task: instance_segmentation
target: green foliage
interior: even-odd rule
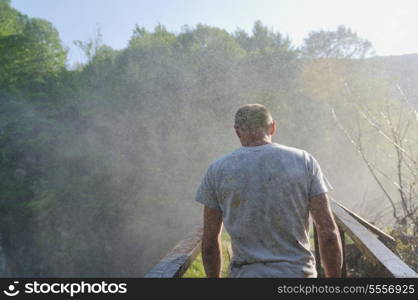
[[[228,277],[229,271],[229,266],[231,259],[231,241],[229,235],[224,231],[221,238],[222,244],[222,264],[221,277],[224,278]],[[206,278],[206,274],[203,265],[202,257],[201,252],[193,262],[187,270],[183,277],[184,278]]]
[[[302,52],[305,57],[312,58],[364,58],[372,54],[372,44],[367,40],[359,38],[357,34],[350,29],[342,25],[337,28],[337,31],[326,31],[322,30],[315,32],[311,32],[304,42]]]
[[[3,91],[34,90],[37,85],[44,84],[50,77],[56,77],[59,73],[64,68],[66,59],[66,52],[63,48],[57,31],[50,23],[44,20],[33,18],[29,18],[13,10],[6,7],[4,11],[2,10],[0,17],[0,54],[0,68],[2,71],[0,74],[0,89]]]
[[[391,229],[390,234],[396,239],[397,243],[396,248],[402,260],[406,262],[411,268],[418,272],[418,236],[412,230],[411,226],[398,226]]]
[[[252,35],[250,36],[243,30],[237,30],[234,35],[235,38],[242,48],[246,50],[249,53],[260,52],[262,53],[280,51],[289,51],[294,50],[291,45],[291,42],[289,38],[284,38],[279,32],[275,32],[269,29],[260,22],[262,21],[256,21],[253,28]]]
[[[0,0],[0,38],[19,33],[23,30],[23,25],[25,17],[16,10],[10,7],[10,0]]]

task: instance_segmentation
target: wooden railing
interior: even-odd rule
[[[393,277],[397,278],[402,277],[417,278],[418,274],[414,271],[394,253],[396,242],[391,236],[385,233],[356,214],[335,201],[331,201],[331,206],[337,223],[339,227],[343,246],[343,277],[347,277],[346,246],[346,236],[350,237],[357,249],[380,271],[379,277]],[[144,276],[151,278],[169,278],[182,277],[201,250],[202,228],[198,228],[179,243],[156,265]],[[314,229],[314,244],[318,275],[321,276],[321,259],[319,253],[319,247],[315,227]]]
[[[418,277],[418,274],[415,272],[393,252],[397,243],[393,238],[340,204],[332,200],[331,205],[337,223],[339,227],[344,249],[344,257],[343,276],[347,276],[345,253],[346,255],[345,238],[347,234],[350,237],[359,251],[368,258],[373,265],[382,270],[382,272],[378,277]],[[318,265],[320,262],[319,252],[315,251],[316,258]]]
[[[190,265],[196,257],[201,251],[201,241],[203,232],[203,228],[198,228],[183,240],[176,245],[166,256],[145,275],[145,277],[152,278],[173,278],[182,277],[187,270]]]

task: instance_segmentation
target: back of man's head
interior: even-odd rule
[[[235,115],[235,123],[234,127],[241,130],[246,131],[256,131],[263,130],[267,131],[273,122],[272,116],[265,106],[260,104],[247,104],[238,109]]]

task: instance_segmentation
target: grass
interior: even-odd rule
[[[221,237],[222,241],[222,247],[223,263],[222,268],[221,277],[228,277],[228,272],[230,260],[231,250],[227,250],[231,248],[230,236],[223,230]],[[206,278],[206,274],[204,270],[201,253],[196,257],[196,258],[183,276],[183,278]]]

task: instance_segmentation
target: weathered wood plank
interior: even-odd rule
[[[166,256],[145,275],[146,278],[170,278],[181,277],[186,271],[195,258],[199,253],[201,249],[201,242],[203,230],[200,226],[193,232],[175,246]]]
[[[372,224],[367,221],[358,215],[341,204],[335,201],[335,203],[341,207],[346,211],[361,224],[367,228],[369,230],[378,236],[381,241],[387,246],[391,248],[396,246],[396,240],[391,236]]]
[[[418,274],[415,272],[387,247],[372,233],[335,202],[331,202],[331,206],[337,222],[340,227],[349,235],[361,252],[365,255],[374,263],[383,267],[389,277],[418,277]]]

